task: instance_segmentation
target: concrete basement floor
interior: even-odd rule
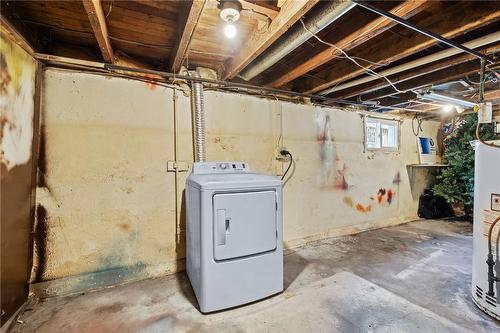
[[[196,308],[196,301],[185,273],[165,277],[141,281],[81,295],[35,301],[20,317],[12,332],[241,332],[449,332],[500,332],[500,324],[477,309],[472,302],[470,295],[472,240],[472,226],[465,222],[435,221],[417,221],[408,224],[365,232],[355,235],[319,241],[288,251],[285,257],[285,289],[283,293],[259,302],[226,311],[203,316]]]

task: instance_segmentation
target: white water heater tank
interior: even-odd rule
[[[489,284],[488,277],[488,232],[492,224],[496,218],[500,217],[500,149],[479,143],[476,147],[475,152],[474,201],[473,251],[472,290],[472,296],[473,300],[477,306],[490,315],[500,320],[500,280]],[[500,238],[500,223],[497,223],[492,232],[491,243],[494,266],[493,267],[494,276],[500,279],[500,258],[499,254]]]

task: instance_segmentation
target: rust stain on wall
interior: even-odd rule
[[[357,211],[364,213],[367,213],[371,211],[372,207],[373,206],[369,205],[365,206],[359,203],[358,202],[355,207]]]
[[[341,190],[345,191],[348,190],[349,186],[349,185],[346,180],[346,174],[347,168],[345,164],[344,164],[342,169],[337,170],[337,173],[335,181],[335,188]]]
[[[347,205],[351,207],[353,207],[353,201],[351,197],[344,197],[343,200],[343,202]]]
[[[380,188],[377,193],[377,200],[379,204],[381,204],[386,193],[386,189],[384,188]]]
[[[390,206],[396,194],[395,190],[383,188],[379,188],[376,196],[376,200],[379,206],[383,206],[385,202]],[[373,207],[373,203],[375,202],[375,197],[371,195],[369,199],[371,204],[363,204],[358,202],[354,205],[353,201],[351,197],[344,197],[343,202],[347,205],[356,209],[358,212],[365,213],[371,212]]]
[[[392,203],[393,196],[395,195],[395,191],[394,193],[390,188],[387,192],[387,201],[389,205]]]
[[[120,223],[120,228],[125,231],[129,231],[130,229],[130,224],[126,223],[122,223],[121,225]]]
[[[399,171],[398,170],[394,177],[393,182],[393,184],[395,184],[399,185],[401,182],[401,176]]]

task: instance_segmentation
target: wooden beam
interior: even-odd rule
[[[364,43],[370,39],[386,31],[398,23],[384,17],[379,17],[362,28],[335,42],[336,46],[344,51],[348,51]],[[330,47],[312,57],[292,70],[283,74],[265,86],[280,87],[339,56],[342,53],[336,48]],[[409,18],[419,13],[430,6],[431,1],[423,0],[417,1],[406,1],[394,8],[389,12],[404,18]]]
[[[395,107],[403,105],[408,103],[412,100],[417,99],[417,95],[412,92],[407,92],[407,93],[390,96],[382,98],[377,100],[379,103],[379,107],[383,108],[384,106]],[[493,104],[498,104],[500,101],[500,89],[495,90],[491,90],[484,93],[484,101],[489,102],[493,102]],[[476,100],[477,102],[478,97],[478,93],[467,97],[470,100]],[[411,106],[412,109],[419,108],[416,106]]]
[[[32,46],[27,40],[9,21],[4,15],[0,14],[0,33],[4,35],[9,39],[19,46],[32,56],[35,54],[35,50]]]
[[[272,5],[266,2],[253,0],[240,0],[240,1],[242,5],[243,9],[254,11],[263,14],[267,16],[272,20],[277,16],[280,10],[280,8]]]
[[[448,58],[415,68],[396,74],[392,75],[388,77],[393,84],[398,84],[407,80],[413,79],[443,69],[450,67],[472,60],[476,59],[473,55],[467,54],[463,54],[455,57]],[[329,97],[338,98],[348,98],[359,95],[368,93],[383,88],[391,86],[385,79],[378,79],[380,80],[365,83],[353,87],[338,91],[328,95]],[[500,44],[498,45],[494,45],[482,50],[481,53],[487,55],[500,52]]]
[[[424,19],[416,24],[448,38],[454,38],[481,27],[496,21],[500,19],[500,11],[495,4],[483,2],[474,4],[474,10],[470,10],[470,3],[460,2],[452,6],[449,6],[448,10]],[[358,53],[351,53],[351,55],[367,59],[373,62],[382,63],[390,63],[426,49],[438,43],[435,40],[413,31],[407,36],[403,36],[393,35],[386,38],[379,38],[378,42],[374,45],[360,49]],[[365,70],[349,62],[341,61],[335,66],[322,71],[316,74],[314,78],[309,78],[302,80],[302,87],[301,91],[309,93],[316,93],[326,89],[338,83],[351,79],[364,73]],[[373,68],[381,67],[376,65],[367,65],[364,67]]]
[[[408,92],[392,96],[389,96],[385,98],[379,99],[378,102],[380,106],[399,106],[409,101],[417,98],[416,94],[410,91]]]
[[[464,77],[466,75],[479,72],[479,61],[474,60],[472,61],[466,62],[450,68],[446,68],[421,77],[406,81],[397,86],[399,90],[416,90],[434,84],[440,84],[448,82],[452,80]],[[362,96],[362,99],[365,101],[378,99],[399,94],[391,87],[387,87]]]
[[[178,29],[179,33],[177,37],[177,41],[172,51],[170,59],[170,70],[175,73],[179,71],[180,69],[188,48],[199,19],[205,5],[206,0],[194,0],[185,2],[185,5],[179,18],[179,27]]]
[[[114,59],[113,51],[109,37],[105,18],[103,10],[101,4],[100,0],[82,0],[85,10],[87,14],[94,33],[96,39],[100,48],[102,54],[105,61],[112,63]]]
[[[486,101],[490,101],[495,102],[500,101],[500,89],[498,89],[496,90],[486,91],[484,94],[484,100]]]
[[[281,8],[280,12],[270,24],[267,32],[263,34],[255,30],[251,34],[242,45],[239,53],[235,55],[233,59],[229,61],[223,74],[223,79],[229,79],[234,77],[253,60],[265,50],[305,14],[309,10],[320,0],[291,0],[285,2]]]

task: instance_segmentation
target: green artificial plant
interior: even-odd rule
[[[474,191],[474,150],[470,142],[476,139],[475,133],[477,124],[477,115],[473,114],[469,114],[455,120],[454,130],[443,141],[445,149],[444,156],[444,163],[448,165],[437,178],[437,182],[433,188],[434,194],[442,196],[451,204],[463,204],[465,213],[468,219],[472,218]],[[481,127],[481,139],[488,140],[494,139],[491,126],[484,123]]]

